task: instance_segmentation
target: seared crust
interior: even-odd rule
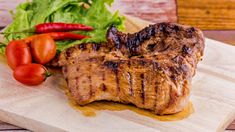
[[[188,102],[189,98],[192,78],[194,76],[197,63],[200,61],[204,50],[204,39],[201,31],[192,27],[189,27],[171,23],[160,23],[147,27],[136,34],[124,34],[116,30],[116,27],[111,27],[107,34],[108,43],[96,44],[91,43],[78,45],[70,48],[63,52],[59,58],[59,65],[63,67],[63,73],[72,96],[76,100],[79,105],[84,105],[91,102],[99,100],[105,100],[116,101],[124,103],[131,103],[140,108],[148,109],[152,111],[156,114],[172,114],[181,111]]]

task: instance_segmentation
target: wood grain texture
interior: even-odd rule
[[[202,32],[204,33],[204,35],[209,38],[217,40],[225,43],[230,44],[235,46],[235,30],[206,30]]]
[[[34,87],[28,87],[14,81],[11,75],[11,71],[4,62],[3,58],[1,59],[0,68],[1,72],[0,85],[1,94],[0,92],[0,119],[35,131],[87,131],[113,131],[115,130],[124,132],[127,131],[144,131],[148,132],[163,131],[223,131],[227,126],[235,117],[235,67],[231,67],[231,65],[235,65],[235,61],[230,56],[235,56],[234,47],[212,40],[206,39],[206,49],[203,62],[199,64],[197,73],[193,80],[193,86],[191,100],[194,106],[195,112],[187,118],[179,121],[165,122],[160,121],[147,117],[138,114],[128,110],[122,111],[113,111],[103,110],[99,111],[95,117],[86,117],[79,111],[74,110],[68,103],[65,95],[59,88],[62,77],[59,73],[50,78],[42,85]],[[127,24],[129,24],[128,27],[132,26],[131,31],[137,30],[149,24],[137,19],[128,18]]]
[[[174,0],[116,0],[113,5],[113,8],[116,9],[120,10],[123,14],[125,14],[133,16],[140,18],[144,20],[147,20],[151,22],[162,22],[164,21],[177,22],[176,5],[176,1]]]
[[[121,13],[131,15],[137,17],[153,22],[157,22],[168,21],[175,22],[177,21],[176,8],[176,4],[175,0],[116,0],[113,5],[113,9],[119,9]],[[0,18],[1,16],[0,26],[7,26],[12,20],[11,15],[8,11],[14,10],[17,5],[22,2],[27,1],[25,0],[0,0]]]
[[[166,21],[176,21],[176,17],[175,2],[174,0],[134,0],[136,1],[130,0],[116,0],[114,6],[115,8],[120,9],[123,13],[127,13],[153,22]],[[227,15],[231,15],[228,13],[224,13],[233,10],[233,5],[229,6],[228,7],[229,4],[235,2],[233,1],[223,0],[218,2],[218,0],[214,2],[209,0],[202,1],[202,0],[196,1],[199,3],[193,3],[193,5],[185,5],[188,1],[184,1],[186,3],[179,3],[183,1],[183,0],[179,0],[178,2],[179,6],[179,9],[186,9],[183,11],[187,12],[188,10],[192,11],[193,9],[193,15],[197,14],[197,11],[201,12],[203,10],[215,10],[213,7],[208,7],[211,3],[215,3],[211,5],[216,8],[218,8],[216,10],[223,9],[224,12],[219,12],[224,14],[223,18],[225,19],[223,20],[227,20]],[[1,19],[0,23],[0,27],[8,25],[11,21],[11,17],[9,11],[10,10],[14,9],[16,5],[22,1],[26,1],[24,0],[0,0],[0,15]],[[232,44],[235,44],[234,37],[234,32],[232,31],[205,31],[205,36]],[[10,128],[8,129],[15,128],[16,127],[5,123],[0,123],[0,130],[4,128]],[[190,17],[192,16],[191,14],[187,14],[187,19],[193,19],[191,20],[199,19],[203,19],[203,21],[208,18],[200,18]],[[209,12],[209,14],[207,15],[212,15],[212,17],[210,16],[209,19],[213,20],[216,19],[221,19],[221,14],[218,18],[217,17],[213,17],[215,15]],[[235,129],[235,126],[231,124],[232,125],[228,128],[231,129]],[[219,21],[219,23],[226,23],[227,21]],[[202,3],[208,3],[210,4],[209,5],[201,4]],[[223,5],[222,3],[224,2],[229,3],[227,4]],[[213,5],[216,4],[220,5],[220,7],[216,6]],[[217,25],[216,28],[212,27],[210,28],[217,29]],[[182,18],[186,19],[184,15]],[[192,0],[188,2],[192,3]],[[200,22],[200,20],[198,24],[202,24]],[[218,22],[218,20],[215,21]],[[181,13],[183,12],[178,12]]]
[[[182,24],[192,25],[201,29],[211,29],[209,30],[216,29],[227,29],[232,30],[230,29],[235,29],[235,1],[233,0],[177,0],[178,8],[178,22]]]
[[[0,27],[7,26],[12,20],[10,12],[11,10],[15,9],[16,6],[20,3],[25,1],[27,0],[0,0],[0,16],[1,20],[0,23]]]

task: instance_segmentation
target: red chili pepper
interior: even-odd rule
[[[51,36],[54,40],[64,40],[68,39],[73,40],[80,40],[86,38],[91,38],[89,36],[85,36],[80,34],[77,34],[69,32],[54,32],[50,33],[45,33]]]
[[[47,33],[36,35],[34,35],[24,39],[24,42],[28,43],[27,44],[32,42],[33,39],[37,36],[43,35],[47,35],[51,36],[54,40],[68,40],[66,39],[75,40],[80,40],[86,38],[90,38],[89,36],[81,35],[82,34],[77,34],[69,32],[50,32],[52,33]]]
[[[84,25],[82,24],[66,23],[41,23],[43,24],[39,24],[35,26],[35,32],[38,33],[42,33],[57,32],[63,32],[70,31],[79,30],[83,30],[88,31],[93,30],[93,27]]]

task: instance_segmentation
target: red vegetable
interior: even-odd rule
[[[36,28],[35,31],[37,33],[41,33],[56,32],[74,31],[75,30],[82,30],[89,31],[94,29],[92,27],[81,24],[67,23],[41,23],[43,24],[39,24],[34,27]]]
[[[53,39],[48,35],[39,35],[35,37],[34,38],[30,44],[29,43],[31,50],[31,51],[33,58],[36,62],[41,64],[45,64],[52,60],[55,57],[56,53],[56,45]]]
[[[50,33],[46,33],[53,38],[55,40],[64,40],[68,39],[75,40],[80,40],[85,38],[89,38],[89,36],[85,36],[80,34],[77,34],[69,32],[54,32]]]
[[[46,80],[46,78],[50,76],[51,75],[46,69],[43,65],[38,64],[34,64],[30,63],[32,64],[27,64],[21,65],[17,67],[16,68],[13,73],[14,78],[18,81],[26,85],[37,85],[42,83],[42,82]]]
[[[69,32],[51,32],[53,33],[48,33],[36,35],[31,36],[25,39],[24,40],[25,43],[31,43],[34,38],[38,36],[45,35],[51,36],[54,40],[64,40],[68,39],[75,40],[80,40],[85,38],[89,38],[89,36],[81,35],[82,34],[77,34]]]
[[[23,41],[19,40],[13,40],[15,41],[11,41],[7,46],[5,52],[8,64],[11,68],[11,69],[15,69],[18,66],[24,64],[28,64],[32,62],[32,57],[31,55],[29,46]]]

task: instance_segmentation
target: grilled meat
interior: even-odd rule
[[[156,114],[172,114],[181,111],[188,102],[190,93],[192,76],[193,78],[197,64],[201,59],[204,49],[204,39],[201,31],[192,27],[184,26],[172,23],[158,23],[160,24],[151,25],[136,33],[132,34],[125,34],[119,31],[114,27],[110,27],[107,33],[107,38],[108,42],[99,44],[90,43],[77,45],[66,50],[59,56],[59,63],[62,68],[63,73],[72,96],[75,101],[80,105],[84,105],[94,101],[103,100],[115,101],[125,103],[130,103],[135,105],[140,108],[148,109],[152,111]]]

